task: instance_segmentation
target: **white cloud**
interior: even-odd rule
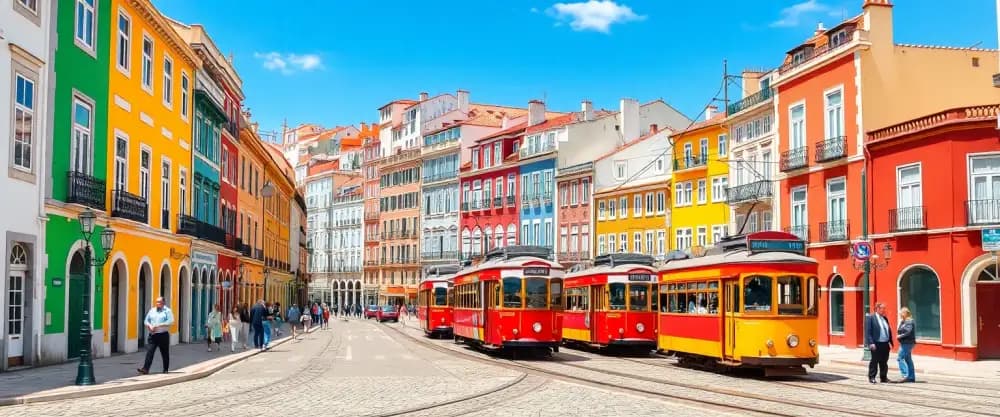
[[[535,7],[531,7],[533,8],[530,8],[530,12],[533,13],[539,13],[539,9]]]
[[[831,12],[831,7],[816,0],[807,0],[782,9],[781,14],[781,18],[775,21],[770,23],[770,27],[794,27],[799,26],[807,15],[823,12]]]
[[[565,3],[556,3],[548,10],[549,14],[560,20],[569,20],[570,27],[576,31],[583,31],[590,30],[607,33],[612,24],[643,20],[647,17],[636,14],[630,7],[611,0],[590,0],[585,2]]]
[[[322,61],[319,55],[315,54],[298,54],[290,53],[284,54],[277,52],[255,53],[254,57],[262,62],[263,67],[268,70],[280,72],[285,75],[289,75],[298,72],[306,72],[321,69],[323,68]]]

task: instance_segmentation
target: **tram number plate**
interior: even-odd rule
[[[751,252],[785,252],[799,254],[805,254],[805,243],[800,240],[796,241],[790,240],[751,240],[747,243]]]
[[[550,269],[541,267],[527,267],[523,269],[525,275],[541,276],[548,276],[550,273]]]
[[[641,282],[648,282],[652,281],[652,275],[650,274],[629,274],[628,276],[628,280],[630,281]]]

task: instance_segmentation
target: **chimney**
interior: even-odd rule
[[[624,98],[620,100],[619,123],[621,127],[620,130],[622,137],[623,143],[628,143],[636,139],[640,136],[640,129],[639,104],[636,99],[628,98]]]
[[[714,105],[710,105],[706,107],[705,112],[705,121],[709,120],[715,115],[718,110],[717,106]]]
[[[428,98],[428,93],[424,92],[420,92],[422,93],[419,93],[419,101],[426,101]]]
[[[530,100],[528,108],[528,126],[532,126],[540,124],[545,121],[545,105],[543,101],[537,100]]]
[[[469,109],[469,92],[465,90],[457,90],[458,109],[464,113],[468,113]]]
[[[649,125],[649,130],[648,134],[652,135],[658,132],[658,125],[654,123]]]
[[[591,100],[582,100],[581,105],[582,121],[588,121],[593,120],[594,116],[592,104]]]
[[[817,36],[823,34],[826,30],[823,23],[819,22],[813,36]]]
[[[501,120],[501,130],[507,129],[509,125],[509,119],[507,115],[505,114],[504,114]]]

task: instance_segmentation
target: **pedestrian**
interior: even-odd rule
[[[219,305],[215,304],[213,309],[208,316],[205,323],[207,338],[208,352],[212,352],[212,345],[214,342],[221,352],[222,330],[222,316],[219,310]]]
[[[228,315],[228,325],[230,337],[230,342],[231,352],[235,352],[238,344],[241,330],[243,324],[240,317],[240,309],[234,306]],[[242,336],[246,338],[246,335]]]
[[[272,329],[272,323],[274,318],[273,314],[273,305],[267,302],[265,305],[266,314],[265,319],[263,323],[263,330],[264,334],[263,339],[263,350],[269,349],[269,344],[271,339]]]
[[[399,306],[398,316],[398,320],[402,322],[404,322],[404,315],[407,315],[407,311],[405,307],[405,305],[401,304]]]
[[[155,351],[159,349],[164,373],[169,372],[169,344],[170,340],[169,329],[175,320],[171,310],[165,306],[165,302],[163,297],[158,297],[155,301],[155,307],[148,311],[145,317],[144,322],[149,334],[146,346],[146,354],[143,367],[137,369],[138,373],[144,375],[148,373],[154,357]]]
[[[250,311],[251,323],[253,330],[253,340],[254,348],[262,350],[264,349],[265,332],[264,323],[266,323],[267,317],[267,309],[264,300],[259,300]]]
[[[306,334],[310,326],[311,320],[311,314],[302,314],[300,317],[300,321],[302,326],[302,330],[303,334]]]
[[[241,332],[240,332],[243,336],[243,350],[246,350],[248,348],[247,343],[250,339],[251,335],[251,323],[250,308],[245,301],[240,304],[239,316],[242,324]]]
[[[899,324],[897,332],[897,339],[899,343],[898,362],[903,379],[897,382],[910,383],[915,382],[915,370],[912,358],[912,350],[915,344],[915,324],[910,311],[907,307],[903,307],[899,313]]]
[[[328,329],[329,327],[329,320],[331,313],[329,307],[328,307],[324,305],[322,313],[321,313],[323,317],[322,329]]]
[[[280,303],[275,302],[273,310],[274,315],[274,319],[273,328],[274,334],[271,338],[276,338],[281,336],[281,328],[284,320],[283,319],[281,307]]]
[[[891,328],[885,316],[886,307],[882,301],[875,304],[875,313],[868,316],[865,322],[865,343],[868,347],[871,353],[871,359],[869,363],[868,379],[870,383],[875,384],[877,375],[879,377],[879,381],[883,383],[889,382],[888,375],[888,367],[887,363],[892,345],[892,335]]]

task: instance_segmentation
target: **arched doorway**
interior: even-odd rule
[[[164,264],[161,269],[159,286],[158,297],[163,297],[165,301],[165,306],[171,307],[172,295],[171,291],[172,291],[171,285],[169,264]]]
[[[30,310],[30,305],[26,305],[30,295],[30,286],[28,280],[29,261],[28,250],[22,244],[14,243],[10,248],[8,260],[8,267],[7,292],[5,297],[7,314],[6,321],[6,344],[7,366],[19,366],[24,364],[25,351],[31,337],[30,325],[27,324],[26,307]]]
[[[834,275],[829,284],[829,301],[830,315],[829,332],[832,334],[842,335],[844,332],[845,319],[844,298],[845,280],[839,275]]]
[[[120,353],[125,351],[127,335],[127,311],[128,275],[126,263],[122,260],[116,261],[111,269],[111,282],[109,318],[110,343],[112,353]]]
[[[192,290],[191,308],[188,310],[191,312],[190,321],[190,333],[192,341],[200,339],[200,330],[202,295],[201,286],[201,276],[203,269],[195,267],[191,278]]]
[[[138,331],[138,346],[140,349],[145,346],[147,334],[147,329],[143,322],[146,314],[150,307],[151,289],[151,269],[149,264],[144,263],[140,266],[138,279],[137,304],[137,314],[136,323]]]
[[[936,273],[926,266],[912,266],[904,271],[899,280],[898,286],[900,306],[907,306],[913,315],[915,326],[915,336],[921,340],[941,340],[940,283]]]
[[[186,342],[190,340],[189,324],[190,318],[189,310],[190,308],[189,301],[190,299],[191,285],[186,266],[181,266],[178,275],[178,282],[180,286],[177,297],[176,310],[176,321],[178,325],[180,340]]]
[[[84,308],[83,301],[84,290],[86,292],[86,280],[87,266],[82,251],[77,250],[71,256],[69,270],[67,320],[67,352],[68,358],[75,358],[79,357],[82,346],[81,333],[83,329],[82,324]],[[92,317],[92,321],[98,318]]]
[[[995,263],[981,269],[976,278],[975,288],[977,301],[977,325],[978,355],[979,359],[1000,358],[1000,309],[996,308],[996,303],[1000,298],[1000,267]]]

